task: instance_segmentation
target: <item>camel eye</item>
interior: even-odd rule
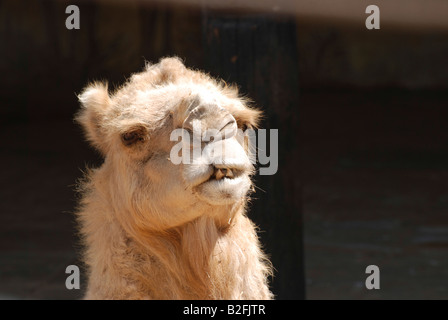
[[[121,137],[122,141],[124,145],[129,146],[137,142],[138,141],[142,141],[143,139],[143,132],[140,130],[133,130],[135,131],[130,131],[122,134]]]
[[[245,132],[249,129],[253,129],[252,125],[248,123],[244,123],[241,125],[241,129],[244,133]]]

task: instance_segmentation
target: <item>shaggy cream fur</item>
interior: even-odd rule
[[[247,145],[236,142],[236,137],[232,135],[221,142],[228,147],[223,164],[173,164],[169,158],[171,148],[177,143],[170,140],[170,133],[177,128],[189,129],[190,120],[199,121],[204,129],[222,130],[223,126],[232,130],[255,127],[260,114],[258,110],[248,107],[246,102],[238,96],[237,90],[213,79],[202,72],[187,69],[178,58],[164,58],[157,64],[148,64],[143,72],[135,74],[120,88],[109,94],[106,83],[92,83],[79,96],[82,107],[76,118],[83,127],[87,138],[104,156],[105,160],[100,168],[89,170],[80,186],[82,198],[77,216],[85,249],[84,259],[90,275],[85,299],[269,299],[273,297],[268,287],[268,278],[272,273],[271,264],[261,250],[254,225],[245,214],[253,169],[247,157]]]

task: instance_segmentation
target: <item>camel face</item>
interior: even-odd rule
[[[98,168],[89,170],[80,188],[83,193],[80,209],[77,215],[86,249],[84,259],[89,271],[86,299],[271,299],[273,294],[269,291],[268,278],[272,273],[271,264],[260,248],[255,227],[245,213],[253,166],[253,157],[250,153],[250,128],[256,127],[260,112],[248,107],[235,88],[229,87],[201,72],[188,69],[176,58],[164,58],[157,64],[147,66],[144,71],[133,75],[124,85],[111,93],[103,82],[91,84],[79,95],[82,108],[76,117],[90,142],[104,157],[104,163]]]
[[[86,88],[80,97],[83,108],[77,119],[84,126],[88,139],[105,155],[105,161],[101,169],[104,184],[116,186],[112,189],[116,208],[131,208],[136,217],[145,227],[159,230],[178,226],[202,216],[211,215],[219,221],[229,221],[232,209],[242,205],[251,186],[250,176],[254,168],[249,160],[243,130],[256,125],[259,112],[246,106],[239,97],[235,89],[222,86],[205,74],[185,68],[178,59],[168,58],[155,65],[149,66],[143,72],[133,75],[128,83],[110,95],[105,85],[94,84]]]
[[[226,108],[224,98],[222,106],[219,96],[202,95],[199,93],[195,94],[185,113],[186,117],[182,124],[182,155],[181,170],[187,189],[191,190],[199,199],[212,205],[230,205],[242,200],[246,195],[251,185],[250,176],[253,169],[244,147],[244,137],[242,131],[238,130],[236,118]]]

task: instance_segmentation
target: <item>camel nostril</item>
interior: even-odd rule
[[[219,131],[221,131],[229,129],[235,124],[236,124],[236,121],[233,119],[232,119],[224,125]]]

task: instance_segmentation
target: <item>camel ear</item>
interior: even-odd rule
[[[249,108],[246,108],[242,109],[232,110],[233,115],[237,121],[238,127],[244,130],[249,129],[258,128],[260,120],[262,116],[262,111],[261,111],[257,109]]]
[[[258,128],[259,123],[262,116],[262,111],[254,108],[244,107],[245,108],[238,107],[240,108],[234,108],[231,112],[237,122],[238,128],[242,130],[243,134],[239,137],[243,140],[239,140],[242,145],[252,164],[256,163],[256,156],[257,152],[256,145],[256,134],[254,129]]]
[[[94,147],[98,149],[104,156],[107,151],[107,144],[106,144],[104,124],[106,114],[110,106],[110,96],[109,98],[107,83],[101,83],[97,82],[87,86],[78,97],[82,108],[76,116],[75,119],[83,127],[86,137]]]

